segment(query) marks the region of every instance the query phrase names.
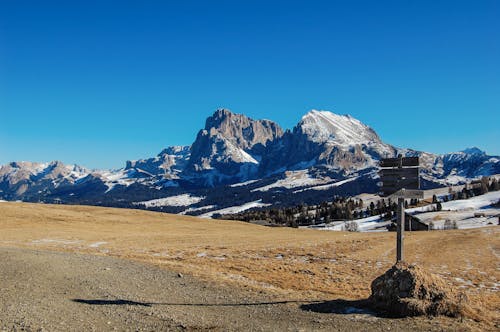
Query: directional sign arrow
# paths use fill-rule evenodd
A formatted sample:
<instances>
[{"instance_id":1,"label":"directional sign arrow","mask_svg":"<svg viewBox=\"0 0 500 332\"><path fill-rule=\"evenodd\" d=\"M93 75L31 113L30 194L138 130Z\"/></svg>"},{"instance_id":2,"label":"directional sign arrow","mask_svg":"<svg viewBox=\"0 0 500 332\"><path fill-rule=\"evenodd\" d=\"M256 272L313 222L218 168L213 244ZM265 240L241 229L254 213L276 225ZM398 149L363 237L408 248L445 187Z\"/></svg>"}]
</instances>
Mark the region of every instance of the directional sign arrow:
<instances>
[{"instance_id":1,"label":"directional sign arrow","mask_svg":"<svg viewBox=\"0 0 500 332\"><path fill-rule=\"evenodd\" d=\"M381 169L379 170L379 174L382 179L382 182L385 177L396 177L400 178L401 177L410 178L415 177L413 178L418 178L419 174L419 170L418 166L413 168L397 168Z\"/></svg>"}]
</instances>

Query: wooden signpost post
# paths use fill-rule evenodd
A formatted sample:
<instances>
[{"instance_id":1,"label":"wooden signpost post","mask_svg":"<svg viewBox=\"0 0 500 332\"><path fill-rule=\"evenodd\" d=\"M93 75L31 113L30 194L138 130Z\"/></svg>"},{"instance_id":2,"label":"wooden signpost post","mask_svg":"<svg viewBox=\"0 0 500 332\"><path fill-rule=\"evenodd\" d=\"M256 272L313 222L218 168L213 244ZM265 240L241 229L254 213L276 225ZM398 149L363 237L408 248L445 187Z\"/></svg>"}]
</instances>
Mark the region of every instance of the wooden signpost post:
<instances>
[{"instance_id":1,"label":"wooden signpost post","mask_svg":"<svg viewBox=\"0 0 500 332\"><path fill-rule=\"evenodd\" d=\"M383 196L398 197L397 222L397 262L404 260L404 246L403 246L405 222L404 207L404 202L405 198L423 198L423 191L419 190L420 186L419 173L419 157L403 157L400 155L396 158L389 158L380 160L380 170L379 172L382 184L381 192Z\"/></svg>"}]
</instances>

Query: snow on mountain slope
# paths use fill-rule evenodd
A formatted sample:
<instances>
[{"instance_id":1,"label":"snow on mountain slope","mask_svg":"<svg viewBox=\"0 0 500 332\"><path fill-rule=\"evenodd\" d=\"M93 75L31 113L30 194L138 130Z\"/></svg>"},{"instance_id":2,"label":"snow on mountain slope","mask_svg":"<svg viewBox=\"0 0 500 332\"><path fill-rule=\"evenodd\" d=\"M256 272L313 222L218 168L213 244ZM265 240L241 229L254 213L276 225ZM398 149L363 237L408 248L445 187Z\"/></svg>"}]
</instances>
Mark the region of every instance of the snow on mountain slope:
<instances>
[{"instance_id":1,"label":"snow on mountain slope","mask_svg":"<svg viewBox=\"0 0 500 332\"><path fill-rule=\"evenodd\" d=\"M237 183L230 185L230 187L239 187L246 186L259 181L260 180L250 180L248 181Z\"/></svg>"},{"instance_id":2,"label":"snow on mountain slope","mask_svg":"<svg viewBox=\"0 0 500 332\"><path fill-rule=\"evenodd\" d=\"M256 200L258 201L249 202L245 204L238 206L233 206L218 210L212 211L209 212L201 215L198 217L205 218L210 218L215 214L233 214L241 212L252 208L259 207L264 207L272 205L270 204L262 203L262 200Z\"/></svg>"},{"instance_id":3,"label":"snow on mountain slope","mask_svg":"<svg viewBox=\"0 0 500 332\"><path fill-rule=\"evenodd\" d=\"M294 193L298 193L311 190L326 190L343 185L344 184L357 180L360 177L356 176L353 176L353 177L343 180L330 183L324 185L320 185L314 186L307 188L294 191Z\"/></svg>"},{"instance_id":4,"label":"snow on mountain slope","mask_svg":"<svg viewBox=\"0 0 500 332\"><path fill-rule=\"evenodd\" d=\"M443 229L445 221L448 220L452 222L456 222L459 229L474 228L489 226L498 222L498 216L500 208L491 206L500 200L500 190L482 195L473 197L468 199L451 201L442 203L442 211L432 211L433 205L428 205L416 208L406 209L405 212L417 216L424 224L434 223L435 229ZM392 222L385 220L379 215L353 220L358 226L358 230L362 232L387 231L386 226ZM340 231L345 229L345 221L337 221L331 223L308 226L304 227L323 230Z\"/></svg>"},{"instance_id":5,"label":"snow on mountain slope","mask_svg":"<svg viewBox=\"0 0 500 332\"><path fill-rule=\"evenodd\" d=\"M432 211L432 206L428 206L410 209L407 209L424 223L429 225L432 221L435 229L444 229L446 220L456 223L457 228L462 229L482 227L494 225L498 224L498 216L500 213L500 208L493 206L500 201L500 191L494 191L483 195L477 196L467 199L443 202L441 211Z\"/></svg>"},{"instance_id":6,"label":"snow on mountain slope","mask_svg":"<svg viewBox=\"0 0 500 332\"><path fill-rule=\"evenodd\" d=\"M294 170L319 166L326 167L337 172L338 177L348 176L360 170L376 166L379 159L385 157L394 157L396 149L390 145L383 143L373 129L365 125L358 120L348 115L339 115L324 111L312 110L304 116L292 131L288 131L279 139L269 146L268 152L263 157L260 167L260 174L268 175L280 169L289 170Z\"/></svg>"},{"instance_id":7,"label":"snow on mountain slope","mask_svg":"<svg viewBox=\"0 0 500 332\"><path fill-rule=\"evenodd\" d=\"M441 203L442 207L442 210L459 211L472 210L476 210L484 208L496 203L500 201L500 191L494 191L488 193L470 198L469 199L455 200ZM422 207L411 208L406 210L407 213L424 212L428 211L432 206L424 206Z\"/></svg>"},{"instance_id":8,"label":"snow on mountain slope","mask_svg":"<svg viewBox=\"0 0 500 332\"><path fill-rule=\"evenodd\" d=\"M201 197L193 196L189 194L183 194L169 197L140 202L135 202L134 205L143 205L146 207L150 207L173 206L188 206L202 201L206 197Z\"/></svg>"},{"instance_id":9,"label":"snow on mountain slope","mask_svg":"<svg viewBox=\"0 0 500 332\"><path fill-rule=\"evenodd\" d=\"M390 221L383 220L380 215L358 219L351 221L358 225L358 231L363 232L374 232L387 231L386 226L390 224ZM326 224L321 224L309 226L305 226L302 228L307 228L323 230L328 231L344 231L346 227L346 221L337 221Z\"/></svg>"},{"instance_id":10,"label":"snow on mountain slope","mask_svg":"<svg viewBox=\"0 0 500 332\"><path fill-rule=\"evenodd\" d=\"M126 170L128 169L121 169L114 171L103 171L95 173L96 176L102 179L104 183L108 188L105 193L112 191L117 185L119 185L127 187L132 184L136 182L136 179L132 175L136 173L136 171L132 169Z\"/></svg>"},{"instance_id":11,"label":"snow on mountain slope","mask_svg":"<svg viewBox=\"0 0 500 332\"><path fill-rule=\"evenodd\" d=\"M321 184L332 180L330 179L322 179L314 178L310 176L308 170L300 170L298 171L289 171L285 172L285 178L277 181L271 184L258 188L252 190L252 192L259 191L267 191L273 188L279 188L281 187L289 189L299 187L308 186L312 186Z\"/></svg>"},{"instance_id":12,"label":"snow on mountain slope","mask_svg":"<svg viewBox=\"0 0 500 332\"><path fill-rule=\"evenodd\" d=\"M315 142L321 142L332 141L341 146L352 146L358 144L365 144L372 141L380 141L377 134L369 127L349 115L339 115L326 111L311 110L310 112L303 116L299 124L302 129L302 132L309 136L310 139Z\"/></svg>"},{"instance_id":13,"label":"snow on mountain slope","mask_svg":"<svg viewBox=\"0 0 500 332\"><path fill-rule=\"evenodd\" d=\"M182 171L183 171L190 157L190 146L171 146L161 151L156 157L152 158L128 161L127 161L125 169L135 169L144 171L153 174L153 175L163 177L169 179L177 179Z\"/></svg>"},{"instance_id":14,"label":"snow on mountain slope","mask_svg":"<svg viewBox=\"0 0 500 332\"><path fill-rule=\"evenodd\" d=\"M489 156L483 151L477 148L470 148L462 151L439 155L407 149L399 149L398 153L409 156L418 156L420 160L421 173L421 177L428 181L445 185L451 185L462 184L473 179L500 173L500 159L496 156Z\"/></svg>"},{"instance_id":15,"label":"snow on mountain slope","mask_svg":"<svg viewBox=\"0 0 500 332\"><path fill-rule=\"evenodd\" d=\"M30 180L34 181L42 179L49 179L54 180L60 178L64 178L68 180L73 181L83 177L90 173L88 170L77 165L66 165L58 161L54 161L49 163L17 162L13 162L0 167L0 177L5 177L9 179L11 184L15 184L20 181L25 180Z\"/></svg>"},{"instance_id":16,"label":"snow on mountain slope","mask_svg":"<svg viewBox=\"0 0 500 332\"><path fill-rule=\"evenodd\" d=\"M6 165L0 166L0 194L3 193L3 197L10 199L17 199L22 196L27 195L34 195L43 192L66 185L72 185L89 174L88 170L77 165L66 165L58 161L54 161L49 163L17 162L13 162Z\"/></svg>"},{"instance_id":17,"label":"snow on mountain slope","mask_svg":"<svg viewBox=\"0 0 500 332\"><path fill-rule=\"evenodd\" d=\"M208 206L195 207L197 208L191 207L189 208L179 213L179 214L184 215L195 212L206 210L211 210L217 207L214 205L206 205Z\"/></svg>"}]
</instances>

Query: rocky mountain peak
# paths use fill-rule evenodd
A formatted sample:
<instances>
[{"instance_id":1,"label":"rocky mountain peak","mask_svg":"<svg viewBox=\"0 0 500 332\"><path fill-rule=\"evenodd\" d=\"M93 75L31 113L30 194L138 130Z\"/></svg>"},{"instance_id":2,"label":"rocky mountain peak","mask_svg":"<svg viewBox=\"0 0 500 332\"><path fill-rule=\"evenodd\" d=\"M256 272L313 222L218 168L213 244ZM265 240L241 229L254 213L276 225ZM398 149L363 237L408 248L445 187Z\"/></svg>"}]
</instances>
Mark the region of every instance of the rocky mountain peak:
<instances>
[{"instance_id":1,"label":"rocky mountain peak","mask_svg":"<svg viewBox=\"0 0 500 332\"><path fill-rule=\"evenodd\" d=\"M480 149L476 147L469 147L471 148L467 148L461 151L462 152L466 154L475 155L485 155L486 153Z\"/></svg>"},{"instance_id":2,"label":"rocky mountain peak","mask_svg":"<svg viewBox=\"0 0 500 332\"><path fill-rule=\"evenodd\" d=\"M208 117L206 120L205 126L205 130L209 130L212 128L217 128L221 126L221 124L225 122L230 118L234 116L243 116L241 115L232 113L229 109L221 108L222 109L217 109L212 116Z\"/></svg>"},{"instance_id":3,"label":"rocky mountain peak","mask_svg":"<svg viewBox=\"0 0 500 332\"><path fill-rule=\"evenodd\" d=\"M189 150L190 146L169 146L161 151L158 155L158 157L160 157L166 155L185 155L189 153Z\"/></svg>"},{"instance_id":4,"label":"rocky mountain peak","mask_svg":"<svg viewBox=\"0 0 500 332\"><path fill-rule=\"evenodd\" d=\"M254 145L259 144L266 145L268 141L271 141L282 135L283 131L279 125L269 120L254 120L242 114L236 114L227 109L218 109L215 113L206 120L205 129L210 136L215 136L218 134L228 140L238 148L247 149L251 149Z\"/></svg>"},{"instance_id":5,"label":"rocky mountain peak","mask_svg":"<svg viewBox=\"0 0 500 332\"><path fill-rule=\"evenodd\" d=\"M199 132L195 141L191 147L191 154L188 166L188 171L194 172L216 170L224 177L234 177L245 178L255 171L255 165L259 163L260 156L263 154L267 145L283 135L283 131L279 125L269 120L254 120L242 114L236 114L226 109L219 109L211 116L206 121L205 128ZM248 167L241 168L246 164Z\"/></svg>"},{"instance_id":6,"label":"rocky mountain peak","mask_svg":"<svg viewBox=\"0 0 500 332\"><path fill-rule=\"evenodd\" d=\"M351 146L372 143L380 143L381 141L375 131L360 121L349 115L340 115L327 111L312 110L304 115L293 132L299 132L305 134L312 142L323 143L329 142L342 146Z\"/></svg>"}]
</instances>

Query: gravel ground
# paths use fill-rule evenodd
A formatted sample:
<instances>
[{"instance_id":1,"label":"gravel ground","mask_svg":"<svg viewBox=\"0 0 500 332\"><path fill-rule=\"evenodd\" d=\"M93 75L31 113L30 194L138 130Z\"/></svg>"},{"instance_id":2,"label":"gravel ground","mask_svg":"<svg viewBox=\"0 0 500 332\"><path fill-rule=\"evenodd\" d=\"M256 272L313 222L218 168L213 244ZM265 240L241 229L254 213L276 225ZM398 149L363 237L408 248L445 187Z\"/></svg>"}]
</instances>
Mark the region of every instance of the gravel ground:
<instances>
[{"instance_id":1,"label":"gravel ground","mask_svg":"<svg viewBox=\"0 0 500 332\"><path fill-rule=\"evenodd\" d=\"M468 330L466 325L454 320L443 318L390 319L377 317L353 308L356 303L347 301L307 302L285 301L275 295L211 283L148 265L109 257L0 247L0 331L9 331L215 331L411 331L420 330L453 331Z\"/></svg>"}]
</instances>

